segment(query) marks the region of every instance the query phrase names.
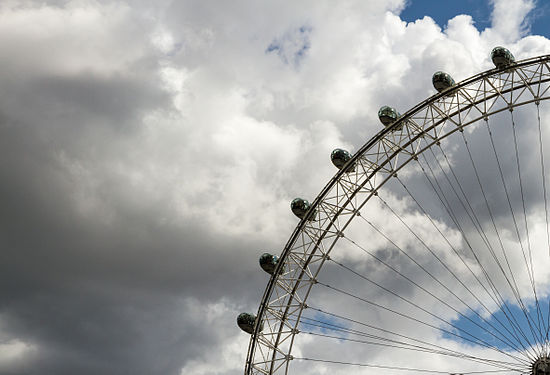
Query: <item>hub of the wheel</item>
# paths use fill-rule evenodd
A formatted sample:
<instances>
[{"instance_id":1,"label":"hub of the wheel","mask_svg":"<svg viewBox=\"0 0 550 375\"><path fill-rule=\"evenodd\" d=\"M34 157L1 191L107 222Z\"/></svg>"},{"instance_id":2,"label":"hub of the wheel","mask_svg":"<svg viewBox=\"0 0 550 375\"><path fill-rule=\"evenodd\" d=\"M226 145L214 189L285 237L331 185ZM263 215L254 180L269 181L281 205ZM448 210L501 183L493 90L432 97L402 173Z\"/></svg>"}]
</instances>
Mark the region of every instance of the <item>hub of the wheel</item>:
<instances>
[{"instance_id":1,"label":"hub of the wheel","mask_svg":"<svg viewBox=\"0 0 550 375\"><path fill-rule=\"evenodd\" d=\"M531 374L534 375L550 375L550 357L544 356L539 358L533 363L532 368Z\"/></svg>"}]
</instances>

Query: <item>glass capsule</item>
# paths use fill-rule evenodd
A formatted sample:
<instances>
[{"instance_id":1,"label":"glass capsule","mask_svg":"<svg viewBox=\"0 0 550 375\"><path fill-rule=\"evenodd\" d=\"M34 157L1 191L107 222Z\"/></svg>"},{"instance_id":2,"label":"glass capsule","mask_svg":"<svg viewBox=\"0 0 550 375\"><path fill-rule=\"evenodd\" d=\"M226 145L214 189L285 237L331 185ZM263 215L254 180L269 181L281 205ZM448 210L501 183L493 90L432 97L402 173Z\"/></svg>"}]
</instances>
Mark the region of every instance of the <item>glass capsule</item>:
<instances>
[{"instance_id":1,"label":"glass capsule","mask_svg":"<svg viewBox=\"0 0 550 375\"><path fill-rule=\"evenodd\" d=\"M311 205L307 200L300 198L295 198L291 203L291 208L292 212L299 218L302 219L305 217L311 206ZM310 217L309 220L314 220L315 216L315 210Z\"/></svg>"},{"instance_id":2,"label":"glass capsule","mask_svg":"<svg viewBox=\"0 0 550 375\"><path fill-rule=\"evenodd\" d=\"M446 90L455 85L455 82L453 78L447 73L441 71L437 71L432 77L432 82L435 89L439 92Z\"/></svg>"},{"instance_id":3,"label":"glass capsule","mask_svg":"<svg viewBox=\"0 0 550 375\"><path fill-rule=\"evenodd\" d=\"M379 109L378 114L378 116L380 120L384 126L388 126L390 125L398 119L399 115L399 114L395 109L395 108L388 106L383 106Z\"/></svg>"},{"instance_id":4,"label":"glass capsule","mask_svg":"<svg viewBox=\"0 0 550 375\"><path fill-rule=\"evenodd\" d=\"M493 49L491 53L491 58L497 69L503 68L512 64L515 62L515 58L509 50L503 47L499 46Z\"/></svg>"},{"instance_id":5,"label":"glass capsule","mask_svg":"<svg viewBox=\"0 0 550 375\"><path fill-rule=\"evenodd\" d=\"M256 321L256 317L254 314L246 313L242 313L238 315L237 320L237 325L245 332L250 334L254 333L255 325ZM259 329L260 333L263 329L263 321L260 325Z\"/></svg>"},{"instance_id":6,"label":"glass capsule","mask_svg":"<svg viewBox=\"0 0 550 375\"><path fill-rule=\"evenodd\" d=\"M273 274L276 268L278 260L278 256L267 253L265 253L261 255L259 259L259 263L262 269L266 272L270 274Z\"/></svg>"},{"instance_id":7,"label":"glass capsule","mask_svg":"<svg viewBox=\"0 0 550 375\"><path fill-rule=\"evenodd\" d=\"M346 164L352 157L352 156L348 151L341 149L336 149L332 151L331 156L331 160L334 165L339 169L342 169ZM354 165L351 165L347 168L347 172L353 172L354 170Z\"/></svg>"}]
</instances>

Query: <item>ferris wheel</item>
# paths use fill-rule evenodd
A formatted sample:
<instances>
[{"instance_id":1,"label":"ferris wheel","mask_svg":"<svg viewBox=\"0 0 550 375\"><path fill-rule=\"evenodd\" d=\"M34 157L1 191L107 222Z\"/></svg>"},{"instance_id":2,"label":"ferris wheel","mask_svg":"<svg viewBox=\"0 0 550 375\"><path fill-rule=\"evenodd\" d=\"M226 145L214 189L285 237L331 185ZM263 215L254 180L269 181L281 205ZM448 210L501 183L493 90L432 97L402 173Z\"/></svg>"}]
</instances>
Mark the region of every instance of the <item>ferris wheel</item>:
<instances>
[{"instance_id":1,"label":"ferris wheel","mask_svg":"<svg viewBox=\"0 0 550 375\"><path fill-rule=\"evenodd\" d=\"M544 127L550 118L550 54L517 62L508 50L499 46L490 53L496 67L456 84L449 74L437 71L432 80L438 93L401 115L396 109L384 105L377 114L385 127L354 154L337 148L330 156L338 171L311 203L300 197L291 202L291 210L300 220L280 255L263 254L259 265L271 275L256 314L242 313L236 323L251 336L244 374L485 374L550 374L550 212L548 191L550 130Z\"/></svg>"}]
</instances>

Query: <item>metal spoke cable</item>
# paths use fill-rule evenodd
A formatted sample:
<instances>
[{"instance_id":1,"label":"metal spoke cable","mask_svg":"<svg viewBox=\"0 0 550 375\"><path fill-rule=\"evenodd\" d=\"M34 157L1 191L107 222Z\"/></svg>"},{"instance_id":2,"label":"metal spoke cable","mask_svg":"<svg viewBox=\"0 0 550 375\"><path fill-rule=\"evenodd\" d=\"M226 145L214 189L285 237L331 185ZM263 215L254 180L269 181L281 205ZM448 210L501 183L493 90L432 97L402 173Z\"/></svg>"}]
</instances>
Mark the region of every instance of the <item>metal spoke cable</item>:
<instances>
[{"instance_id":1,"label":"metal spoke cable","mask_svg":"<svg viewBox=\"0 0 550 375\"><path fill-rule=\"evenodd\" d=\"M460 356L456 354L450 354L445 351L413 344L402 341L394 340L380 336L374 335L344 327L340 327L336 325L309 318L306 318L302 317L300 324L308 326L316 327L331 331L344 333L372 339L377 341L365 341L365 343L376 345L386 345L379 342L379 341L383 341L400 345L395 348L401 348L413 350L417 349L421 351L433 353L444 353L449 355ZM326 337L341 339L346 341L346 337L338 336L326 335ZM319 334L319 332L312 332L300 330L301 333L314 334ZM299 321L290 319L289 322L295 323Z\"/></svg>"},{"instance_id":2,"label":"metal spoke cable","mask_svg":"<svg viewBox=\"0 0 550 375\"><path fill-rule=\"evenodd\" d=\"M439 345L415 338L386 329L363 322L347 317L337 314L326 311L325 310L309 306L310 309L326 315L368 328L399 337L431 347L444 351L460 356L468 356L472 357L471 354L468 354L447 348ZM487 359L488 361L492 361L501 363L506 364L515 364L516 362L511 363L511 362L492 360ZM518 359L519 363L530 364L529 359ZM332 323L327 323L323 322L323 323L333 325Z\"/></svg>"},{"instance_id":3,"label":"metal spoke cable","mask_svg":"<svg viewBox=\"0 0 550 375\"><path fill-rule=\"evenodd\" d=\"M433 157L455 195L461 204L463 208L474 225L483 242L491 254L493 259L506 277L502 267L486 234L481 223L469 201L460 181L446 154L439 144L439 149L444 158L446 165L461 193L460 196L431 148L430 147ZM470 247L472 254L482 269L485 277L498 302L493 298L505 316L514 332L519 335L525 340L527 347L533 347L529 339L525 334L515 316L512 312L506 301L503 297L483 265L472 247ZM529 350L525 346L521 343L525 350Z\"/></svg>"},{"instance_id":4,"label":"metal spoke cable","mask_svg":"<svg viewBox=\"0 0 550 375\"><path fill-rule=\"evenodd\" d=\"M480 362L480 359L463 358L459 356L428 349L422 348L416 348L413 346L400 345L396 344L391 344L379 342L358 339L350 338L339 336L335 336L321 333L308 331L301 331L301 333L307 334L315 336L327 338L356 343L368 345L374 345L398 349L409 350L428 353L433 354L438 354L450 356L465 359L471 360L475 362ZM496 367L498 365L493 365Z\"/></svg>"},{"instance_id":5,"label":"metal spoke cable","mask_svg":"<svg viewBox=\"0 0 550 375\"><path fill-rule=\"evenodd\" d=\"M439 161L432 148L429 149L432 155L432 156L453 192L478 233L480 237L487 247L491 247L491 245L480 221L474 211L461 184L453 170L446 154L439 143L438 147L445 160L447 166L459 188L461 195L456 191L453 183L450 179L445 170ZM425 162L429 166L427 159L423 154ZM437 181L435 174L433 178Z\"/></svg>"},{"instance_id":6,"label":"metal spoke cable","mask_svg":"<svg viewBox=\"0 0 550 375\"><path fill-rule=\"evenodd\" d=\"M426 157L423 153L422 156L426 162L426 166L429 170L432 178L430 178L424 166L417 157L416 161L421 170L423 175L447 213L457 228L461 233L463 238L467 238L466 234L460 224L458 218L445 194L441 185L437 179L433 170L427 161Z\"/></svg>"},{"instance_id":7,"label":"metal spoke cable","mask_svg":"<svg viewBox=\"0 0 550 375\"><path fill-rule=\"evenodd\" d=\"M512 358L515 360L520 361L520 359L514 355L503 350L489 343L484 340L465 331L461 328L439 317L434 316L439 320L447 324L456 330L462 332L472 338L462 336L456 333L427 322L417 318L382 305L378 303L356 295L354 294L330 285L320 281L317 281L316 283L334 291L358 300L381 309L415 322L424 325L433 329L472 343L478 345L494 350Z\"/></svg>"},{"instance_id":8,"label":"metal spoke cable","mask_svg":"<svg viewBox=\"0 0 550 375\"><path fill-rule=\"evenodd\" d=\"M316 327L337 332L345 333L373 339L377 341L365 341L361 343L376 345L388 346L389 345L377 342L382 341L388 342L399 345L391 346L393 347L411 350L417 350L423 352L427 352L458 357L471 357L477 359L481 359L485 360L484 358L474 357L463 353L457 354L445 349L441 350L425 346L416 345L402 341L395 340L380 336L369 334L368 333L332 324L314 319L301 317L307 321L303 320L299 322L303 325ZM327 337L351 341L351 339L340 336L324 335ZM299 332L316 335L320 332L308 332L303 330ZM294 323L298 320L288 320ZM317 322L312 324L310 321ZM506 362L505 362L507 364L511 364Z\"/></svg>"},{"instance_id":9,"label":"metal spoke cable","mask_svg":"<svg viewBox=\"0 0 550 375\"><path fill-rule=\"evenodd\" d=\"M417 238L424 248L426 248L453 277L462 285L468 290L465 286L463 282L450 268L447 264L441 260L441 259L419 236L404 220L400 215L395 212L391 206L383 199L378 194L378 197L382 202L401 222L410 232L416 238ZM525 315L525 310L524 313Z\"/></svg>"},{"instance_id":10,"label":"metal spoke cable","mask_svg":"<svg viewBox=\"0 0 550 375\"><path fill-rule=\"evenodd\" d=\"M539 321L539 330L542 336L544 336L543 332L547 330L543 314L541 309L536 290L535 279L532 257L531 243L529 233L529 229L527 221L527 214L521 173L519 152L516 128L515 122L512 109L510 112L512 128L515 152L518 177L524 217L524 222L526 233L528 250L529 260L529 264L525 253L523 253L526 266L529 273L529 265L530 263L530 273L529 275L537 309L537 318ZM496 155L496 149L491 135L491 140ZM544 342L544 337L541 337L541 341ZM541 331L541 320L543 326ZM510 200L508 197L509 203L511 208ZM522 253L523 251L523 245L522 247Z\"/></svg>"},{"instance_id":11,"label":"metal spoke cable","mask_svg":"<svg viewBox=\"0 0 550 375\"><path fill-rule=\"evenodd\" d=\"M413 200L422 212L424 216L428 218L428 219L432 225L438 232L454 253L478 282L483 289L488 293L488 292L475 273L464 259L456 248L450 242L439 227L433 220L426 210L408 188L401 180L402 179L397 178L397 179L405 190ZM492 313L481 301L475 293L460 279L453 275L459 282L476 300L479 304L480 303L491 315ZM469 242L465 236L464 239L470 247ZM481 317L479 314L472 309L477 315ZM492 329L496 329L495 327L491 325ZM483 319L485 322L487 320ZM455 224L459 225L458 223Z\"/></svg>"},{"instance_id":12,"label":"metal spoke cable","mask_svg":"<svg viewBox=\"0 0 550 375\"><path fill-rule=\"evenodd\" d=\"M473 225L476 229L482 240L487 246L490 246L484 235L483 230L476 222L473 217L464 204L460 196L457 192L444 169L439 162L434 152L430 149L434 158L445 178ZM475 259L478 265L486 277L490 288L493 284L487 271L474 251L469 239L462 227L456 215L452 209L452 205L448 204L450 218L455 218L454 222L458 229L463 234L463 238ZM436 177L434 172L430 164L423 153L423 159L431 174L435 184L438 186L444 201L449 202L445 195L444 191ZM486 287L479 279L475 273L474 274L475 279L497 306L502 306L494 290L492 295ZM422 169L426 178L438 196L437 192L430 179L427 175L421 163L418 160L418 162ZM449 167L450 165L446 155L440 145L439 147L446 160ZM473 214L475 214L468 201L466 200ZM466 195L460 185L459 185L464 196ZM455 175L455 180L459 183L456 177Z\"/></svg>"},{"instance_id":13,"label":"metal spoke cable","mask_svg":"<svg viewBox=\"0 0 550 375\"><path fill-rule=\"evenodd\" d=\"M488 119L486 117L485 121L495 159L508 204L518 240L522 253L536 303L538 330L535 331L539 333L539 337L543 342L542 337L543 331L541 324L540 315L542 314L536 293L532 271L530 270L526 252L525 251L521 237L518 224L515 215L511 202L510 196L496 148L493 136L490 128ZM523 194L520 170L519 165L519 157L517 145L517 139L513 117L513 112L509 112L512 114L512 122L513 136L515 144L517 167L519 175L520 187L522 198L523 206L525 209L525 200ZM527 238L529 250L530 253L530 243L529 238Z\"/></svg>"},{"instance_id":14,"label":"metal spoke cable","mask_svg":"<svg viewBox=\"0 0 550 375\"><path fill-rule=\"evenodd\" d=\"M322 328L337 332L352 334L363 337L367 337L379 341L371 341L327 334L318 332L306 331L301 330L300 332L306 334L327 338L368 345L373 345L420 352L435 354L468 360L475 362L488 364L494 367L507 368L518 365L518 363L513 363L494 360L463 354L457 354L447 350L438 350L431 348L398 341L374 335L366 334L349 329L341 329L330 327L320 324L311 323L302 321L300 323L304 325Z\"/></svg>"},{"instance_id":15,"label":"metal spoke cable","mask_svg":"<svg viewBox=\"0 0 550 375\"><path fill-rule=\"evenodd\" d=\"M409 350L414 350L447 356L470 360L477 362L488 363L501 366L515 366L519 363L513 362L508 362L492 359L480 357L448 349L438 345L424 342L420 340L409 338L409 340L418 342L424 345L418 345L407 342L392 339L367 333L366 332L341 326L331 323L307 317L302 317L301 324L317 327L332 331L353 334L359 336L397 344L395 347ZM387 346L378 342L365 342L363 343L367 344ZM327 337L346 340L341 336L324 335ZM320 334L317 332L310 332L300 331L304 333L315 334ZM381 331L393 333L384 329L376 328ZM530 362L522 361L522 363L526 365Z\"/></svg>"},{"instance_id":16,"label":"metal spoke cable","mask_svg":"<svg viewBox=\"0 0 550 375\"><path fill-rule=\"evenodd\" d=\"M485 203L487 209L500 246L507 265L510 272L511 282L504 269L499 265L499 267L520 307L526 319L536 345L540 345L536 337L534 328L532 326L530 317L527 312L516 283L504 245L496 224L493 213L491 209L484 189L476 166L465 136L463 131L460 131L469 156L475 175L483 196ZM495 260L497 259L496 254L491 251L492 254Z\"/></svg>"},{"instance_id":17,"label":"metal spoke cable","mask_svg":"<svg viewBox=\"0 0 550 375\"><path fill-rule=\"evenodd\" d=\"M510 370L510 369L517 368L518 363L505 364L501 363L492 363L488 360L484 358L469 357L465 357L429 350L420 349L401 346L400 345L379 343L366 340L356 339L329 335L315 332L303 331L301 332L308 335L314 336L338 340L352 343L368 345L376 345L390 348L415 351L447 356L477 363L482 363L495 368Z\"/></svg>"},{"instance_id":18,"label":"metal spoke cable","mask_svg":"<svg viewBox=\"0 0 550 375\"><path fill-rule=\"evenodd\" d=\"M398 250L429 276L433 280L444 289L458 300L466 307L475 314L479 316L479 313L468 304L454 292L450 289L439 279L406 252L371 222L362 216L360 217ZM371 252L353 240L345 236L344 237L355 246L379 262L416 286L430 294L433 294L406 276L389 264L381 259ZM499 332L512 348L519 351L519 348L511 342L507 336L502 334L499 330L495 330ZM528 353L528 349L523 346L520 341L520 346L526 351L525 355L529 358L531 358ZM479 300L479 303L485 306L482 301ZM486 318L479 317L483 320ZM491 313L489 309L486 310ZM473 298L476 298L475 294Z\"/></svg>"},{"instance_id":19,"label":"metal spoke cable","mask_svg":"<svg viewBox=\"0 0 550 375\"><path fill-rule=\"evenodd\" d=\"M394 366L388 366L375 364L355 363L322 359L311 358L305 357L293 357L294 360L300 360L318 362L336 364L348 365L362 367L367 367L385 369L416 372L425 373L429 373L444 374L449 375L448 371L433 370ZM461 372L459 371L455 373L457 374L465 375L470 374L479 374L503 372L508 372L521 373L522 369L517 369L495 370L482 371L468 372Z\"/></svg>"},{"instance_id":20,"label":"metal spoke cable","mask_svg":"<svg viewBox=\"0 0 550 375\"><path fill-rule=\"evenodd\" d=\"M490 207L487 196L483 187L479 173L474 161L470 148L463 131L460 131L472 166L486 206L494 230L508 268L512 281L511 283L508 276L503 267L499 266L506 280L509 285L512 292L516 298L519 303L521 299L517 285L511 269L510 263L505 250L502 239L498 230L493 213L492 209ZM496 254L492 251L493 256L497 259ZM523 306L522 301L520 304Z\"/></svg>"},{"instance_id":21,"label":"metal spoke cable","mask_svg":"<svg viewBox=\"0 0 550 375\"><path fill-rule=\"evenodd\" d=\"M432 176L433 180L429 177L422 163L417 158L417 162L421 169L424 176L446 211L449 216L457 228L461 233L463 239L470 250L473 253L478 265L482 271L488 278L488 273L475 255L472 246L457 217L447 199L442 188L424 154L423 155L425 162ZM510 330L480 299L478 302L500 325L508 333L522 346L524 350L527 350L515 332L510 331ZM465 261L461 258L462 261L470 271L481 287L493 301L498 306L502 309L501 305L487 289L485 285L480 281L478 275L472 271ZM498 330L488 322L487 323L496 330ZM478 316L479 316L479 313L475 312ZM509 323L513 323L509 320L508 318Z\"/></svg>"},{"instance_id":22,"label":"metal spoke cable","mask_svg":"<svg viewBox=\"0 0 550 375\"><path fill-rule=\"evenodd\" d=\"M546 183L545 170L544 156L543 141L541 121L540 114L540 102L536 102L537 111L538 133L539 148L541 169L542 183L545 214L546 230L547 248L548 246L549 255L550 257L550 229L549 220L548 203ZM548 307L547 324L547 328L545 338L548 346L550 326L550 302Z\"/></svg>"},{"instance_id":23,"label":"metal spoke cable","mask_svg":"<svg viewBox=\"0 0 550 375\"><path fill-rule=\"evenodd\" d=\"M393 291L385 287L364 275L337 261L333 259L330 260L344 269L369 282L390 294L434 317L445 322L445 323L450 324L449 322L419 306L415 303ZM421 289L441 303L459 315L498 340L502 343L509 346L515 350L519 349L512 344L505 338L504 340L466 315L446 302L408 278L401 274L399 274ZM501 332L497 331L498 333L503 334ZM473 311L475 310L469 308Z\"/></svg>"},{"instance_id":24,"label":"metal spoke cable","mask_svg":"<svg viewBox=\"0 0 550 375\"><path fill-rule=\"evenodd\" d=\"M490 128L489 122L487 118L484 119L492 148L493 153L496 161L499 174L507 200L508 206L510 210L512 220L514 225L515 231L526 265L531 284L533 283L532 275L527 262L527 258L521 237L515 214L512 206L507 184L504 175L498 154L496 148L492 132ZM519 156L517 152L517 140L516 136L515 127L512 120L513 133L516 149L516 159L518 163L518 173L519 171ZM524 197L522 193L522 201L524 202ZM522 186L521 177L520 179L520 186ZM540 330L540 324L539 327Z\"/></svg>"},{"instance_id":25,"label":"metal spoke cable","mask_svg":"<svg viewBox=\"0 0 550 375\"><path fill-rule=\"evenodd\" d=\"M516 164L518 176L521 197L522 199L522 205L524 217L524 224L526 233L528 248L529 259L531 270L531 275L533 280L535 279L534 272L531 243L528 223L527 220L527 213L525 201L525 196L523 186L523 180L521 174L521 172L518 142L516 132L516 128L512 110L510 111L512 127L516 160Z\"/></svg>"},{"instance_id":26,"label":"metal spoke cable","mask_svg":"<svg viewBox=\"0 0 550 375\"><path fill-rule=\"evenodd\" d=\"M549 221L547 192L546 185L544 156L543 143L542 131L540 113L540 103L537 103L538 132L539 144L540 157L542 180L544 201L545 203L545 215L546 225L547 243L549 250L549 256L550 254L550 228Z\"/></svg>"}]
</instances>

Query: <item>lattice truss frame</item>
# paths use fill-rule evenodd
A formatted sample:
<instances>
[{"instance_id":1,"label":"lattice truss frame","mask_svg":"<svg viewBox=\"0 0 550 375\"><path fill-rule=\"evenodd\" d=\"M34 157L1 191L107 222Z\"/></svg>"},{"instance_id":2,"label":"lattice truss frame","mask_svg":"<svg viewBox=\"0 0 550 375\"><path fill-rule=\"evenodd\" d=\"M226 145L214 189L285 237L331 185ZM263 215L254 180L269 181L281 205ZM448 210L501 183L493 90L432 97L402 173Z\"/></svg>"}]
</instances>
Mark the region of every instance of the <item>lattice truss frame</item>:
<instances>
[{"instance_id":1,"label":"lattice truss frame","mask_svg":"<svg viewBox=\"0 0 550 375\"><path fill-rule=\"evenodd\" d=\"M325 261L351 221L386 182L420 154L450 135L497 113L528 104L550 99L550 54L521 61L508 68L489 70L467 79L448 90L433 96L413 108L399 118L396 122L373 137L355 154L348 165L355 164L353 173L342 169L332 178L313 202L307 216L298 224L281 254L277 267L265 290L257 315L263 322L263 330L259 332L258 326L251 336L245 370L245 374L287 374L292 357L291 351L302 313L307 306L307 298ZM316 220L309 220L314 213Z\"/></svg>"}]
</instances>

